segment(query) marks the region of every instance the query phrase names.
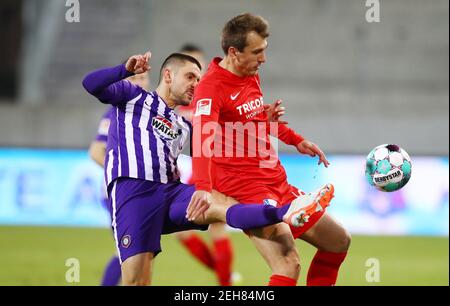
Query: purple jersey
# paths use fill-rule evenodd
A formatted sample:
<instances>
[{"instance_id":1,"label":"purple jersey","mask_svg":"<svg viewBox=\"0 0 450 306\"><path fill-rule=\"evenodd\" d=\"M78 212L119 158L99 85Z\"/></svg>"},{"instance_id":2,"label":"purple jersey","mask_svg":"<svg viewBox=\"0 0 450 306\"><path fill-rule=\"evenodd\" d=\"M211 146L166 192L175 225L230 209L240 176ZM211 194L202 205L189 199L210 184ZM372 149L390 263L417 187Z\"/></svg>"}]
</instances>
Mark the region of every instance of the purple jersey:
<instances>
[{"instance_id":1,"label":"purple jersey","mask_svg":"<svg viewBox=\"0 0 450 306\"><path fill-rule=\"evenodd\" d=\"M91 73L83 80L83 84L87 91L94 95L103 103L111 104L115 106L112 114L107 144L107 153L105 161L105 177L107 186L117 178L122 177L128 177L163 183L179 181L180 176L177 166L177 158L188 141L192 127L188 121L174 112L156 92L149 92L123 79L133 74L126 71L124 64L115 67L103 69Z\"/></svg>"}]
</instances>

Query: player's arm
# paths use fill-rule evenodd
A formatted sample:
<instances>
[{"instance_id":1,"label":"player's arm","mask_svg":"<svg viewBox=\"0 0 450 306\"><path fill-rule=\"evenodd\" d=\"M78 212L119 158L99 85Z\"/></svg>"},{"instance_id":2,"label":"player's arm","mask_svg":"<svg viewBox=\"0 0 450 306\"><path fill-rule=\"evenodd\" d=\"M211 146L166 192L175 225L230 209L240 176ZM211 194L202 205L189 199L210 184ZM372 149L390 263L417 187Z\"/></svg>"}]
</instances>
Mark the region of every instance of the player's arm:
<instances>
[{"instance_id":1,"label":"player's arm","mask_svg":"<svg viewBox=\"0 0 450 306\"><path fill-rule=\"evenodd\" d=\"M96 163L102 167L104 167L104 162L106 154L106 142L97 140L94 140L91 144L89 148L89 152L90 156Z\"/></svg>"},{"instance_id":2,"label":"player's arm","mask_svg":"<svg viewBox=\"0 0 450 306\"><path fill-rule=\"evenodd\" d=\"M197 88L193 102L196 106L193 119L192 156L193 180L196 190L192 197L187 210L187 219L195 219L207 210L211 201L212 182L211 177L211 168L212 146L218 125L219 114L222 103L217 88L205 86Z\"/></svg>"},{"instance_id":3,"label":"player's arm","mask_svg":"<svg viewBox=\"0 0 450 306\"><path fill-rule=\"evenodd\" d=\"M103 115L101 120L100 120L95 139L91 143L89 149L89 153L91 158L98 164L102 167L104 167L104 163L106 155L106 150L108 137L108 133L111 122L110 116L114 110L114 107L109 107Z\"/></svg>"},{"instance_id":4,"label":"player's arm","mask_svg":"<svg viewBox=\"0 0 450 306\"><path fill-rule=\"evenodd\" d=\"M129 58L126 63L114 67L97 70L88 74L83 80L83 86L87 91L98 99L103 103L115 105L128 101L135 97L139 92L138 87L130 82L123 80L135 74L145 73L150 69L149 60L151 55L148 51L145 55L134 55Z\"/></svg>"}]
</instances>

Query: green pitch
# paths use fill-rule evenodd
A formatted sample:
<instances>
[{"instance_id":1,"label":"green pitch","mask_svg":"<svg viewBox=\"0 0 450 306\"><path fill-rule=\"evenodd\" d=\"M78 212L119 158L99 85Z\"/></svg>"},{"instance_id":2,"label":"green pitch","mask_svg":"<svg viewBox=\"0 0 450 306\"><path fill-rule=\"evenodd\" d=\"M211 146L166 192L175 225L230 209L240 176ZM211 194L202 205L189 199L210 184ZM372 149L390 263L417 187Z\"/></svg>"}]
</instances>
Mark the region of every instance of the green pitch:
<instances>
[{"instance_id":1,"label":"green pitch","mask_svg":"<svg viewBox=\"0 0 450 306\"><path fill-rule=\"evenodd\" d=\"M109 230L104 229L33 227L0 227L0 285L98 285L104 266L114 252L113 241ZM337 285L449 285L449 237L388 237L354 236L352 242L350 252L341 270ZM216 285L215 275L195 261L180 245L172 235L163 238L163 252L157 257L154 267L153 285ZM242 275L241 285L265 285L270 277L270 271L245 235L234 231L231 235L235 251L234 269ZM297 244L300 252L302 269L299 285L304 285L308 266L314 254L314 248L299 240ZM64 265L69 258L77 258L80 264L80 283L66 283L66 273L69 268ZM379 261L380 282L366 282L366 274L372 275L373 265L365 266L369 258L375 258Z\"/></svg>"}]
</instances>

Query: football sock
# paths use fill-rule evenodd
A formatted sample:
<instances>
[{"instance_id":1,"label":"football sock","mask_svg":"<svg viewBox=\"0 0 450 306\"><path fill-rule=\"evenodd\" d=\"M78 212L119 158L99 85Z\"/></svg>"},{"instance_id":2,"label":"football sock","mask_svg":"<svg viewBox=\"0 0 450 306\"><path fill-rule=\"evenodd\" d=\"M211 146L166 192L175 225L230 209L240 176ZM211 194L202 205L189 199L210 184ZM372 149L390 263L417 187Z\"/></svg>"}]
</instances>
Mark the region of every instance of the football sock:
<instances>
[{"instance_id":1,"label":"football sock","mask_svg":"<svg viewBox=\"0 0 450 306\"><path fill-rule=\"evenodd\" d=\"M214 258L216 274L218 278L219 284L222 286L231 286L231 275L233 256L233 251L230 239L228 238L222 238L220 239L214 240Z\"/></svg>"},{"instance_id":2,"label":"football sock","mask_svg":"<svg viewBox=\"0 0 450 306\"><path fill-rule=\"evenodd\" d=\"M277 208L269 205L253 204L237 204L230 207L227 211L226 216L227 224L232 227L241 229L245 230L262 227L278 223L283 221L283 217L289 209L290 205L286 205L280 208Z\"/></svg>"},{"instance_id":3,"label":"football sock","mask_svg":"<svg viewBox=\"0 0 450 306\"><path fill-rule=\"evenodd\" d=\"M103 280L102 278L101 286L118 286L120 282L121 276L121 267L119 259L117 256L113 256L110 260L106 267L104 271Z\"/></svg>"},{"instance_id":4,"label":"football sock","mask_svg":"<svg viewBox=\"0 0 450 306\"><path fill-rule=\"evenodd\" d=\"M280 275L272 275L270 278L270 280L268 286L296 286L297 282L297 280L286 276Z\"/></svg>"},{"instance_id":5,"label":"football sock","mask_svg":"<svg viewBox=\"0 0 450 306\"><path fill-rule=\"evenodd\" d=\"M215 269L214 260L210 250L205 242L196 234L192 234L186 239L181 240L182 244L186 247L193 257L194 257L202 263L207 267L211 269Z\"/></svg>"},{"instance_id":6,"label":"football sock","mask_svg":"<svg viewBox=\"0 0 450 306\"><path fill-rule=\"evenodd\" d=\"M339 269L341 264L344 260L348 252L340 253L335 253L322 251L318 250L312 261L308 272L307 279L307 286L331 286L335 285L337 278Z\"/></svg>"}]
</instances>

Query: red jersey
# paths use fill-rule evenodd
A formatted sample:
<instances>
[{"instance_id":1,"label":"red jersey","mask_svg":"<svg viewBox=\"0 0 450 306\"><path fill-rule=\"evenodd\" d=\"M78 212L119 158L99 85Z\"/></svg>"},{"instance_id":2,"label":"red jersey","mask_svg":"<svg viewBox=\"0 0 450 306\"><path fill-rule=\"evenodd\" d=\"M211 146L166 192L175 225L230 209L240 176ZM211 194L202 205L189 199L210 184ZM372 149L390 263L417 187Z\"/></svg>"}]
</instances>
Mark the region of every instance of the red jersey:
<instances>
[{"instance_id":1,"label":"red jersey","mask_svg":"<svg viewBox=\"0 0 450 306\"><path fill-rule=\"evenodd\" d=\"M269 135L274 136L289 145L296 145L304 139L285 125L279 123L276 135L272 135L265 110L259 75L240 77L219 66L220 58L214 58L206 73L196 88L193 103L195 107L193 137L193 179L197 190L205 190L210 192L213 188L227 195L238 199L236 190L244 188L250 189L256 185L270 185L275 186L279 183L286 182L286 174L270 141ZM237 175L241 184L231 184L227 182L236 180Z\"/></svg>"}]
</instances>

